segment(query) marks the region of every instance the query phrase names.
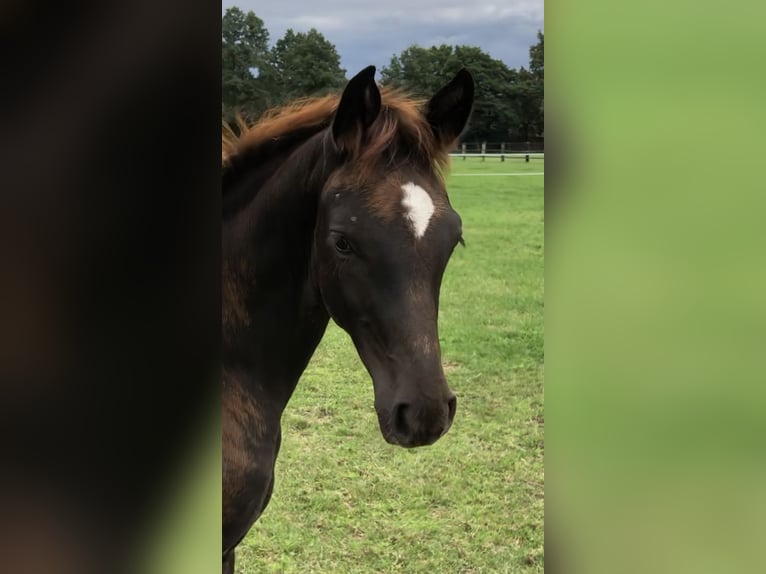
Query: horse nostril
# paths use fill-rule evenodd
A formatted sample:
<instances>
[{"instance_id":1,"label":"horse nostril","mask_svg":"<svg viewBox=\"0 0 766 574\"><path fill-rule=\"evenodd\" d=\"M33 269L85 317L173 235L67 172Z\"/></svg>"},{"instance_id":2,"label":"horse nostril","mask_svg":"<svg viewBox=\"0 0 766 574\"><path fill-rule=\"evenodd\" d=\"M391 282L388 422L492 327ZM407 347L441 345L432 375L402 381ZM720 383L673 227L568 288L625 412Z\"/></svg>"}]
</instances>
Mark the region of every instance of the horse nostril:
<instances>
[{"instance_id":1,"label":"horse nostril","mask_svg":"<svg viewBox=\"0 0 766 574\"><path fill-rule=\"evenodd\" d=\"M409 425L407 421L407 410L409 409L409 405L405 403L398 403L393 410L393 424L395 432L401 437L409 437L410 431Z\"/></svg>"},{"instance_id":2,"label":"horse nostril","mask_svg":"<svg viewBox=\"0 0 766 574\"><path fill-rule=\"evenodd\" d=\"M448 400L448 416L450 423L453 421L456 411L456 396L453 394Z\"/></svg>"}]
</instances>

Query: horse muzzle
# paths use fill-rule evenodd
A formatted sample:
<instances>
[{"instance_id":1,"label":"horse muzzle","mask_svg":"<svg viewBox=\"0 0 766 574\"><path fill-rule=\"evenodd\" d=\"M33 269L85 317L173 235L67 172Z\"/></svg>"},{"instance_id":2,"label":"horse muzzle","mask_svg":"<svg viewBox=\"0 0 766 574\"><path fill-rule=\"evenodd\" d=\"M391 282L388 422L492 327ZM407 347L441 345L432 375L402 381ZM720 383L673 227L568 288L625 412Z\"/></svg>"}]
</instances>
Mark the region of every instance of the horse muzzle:
<instances>
[{"instance_id":1,"label":"horse muzzle","mask_svg":"<svg viewBox=\"0 0 766 574\"><path fill-rule=\"evenodd\" d=\"M450 428L456 412L456 397L451 391L444 401L399 401L389 410L383 412L379 411L378 416L381 429L384 438L387 442L407 448L431 445L444 435Z\"/></svg>"}]
</instances>

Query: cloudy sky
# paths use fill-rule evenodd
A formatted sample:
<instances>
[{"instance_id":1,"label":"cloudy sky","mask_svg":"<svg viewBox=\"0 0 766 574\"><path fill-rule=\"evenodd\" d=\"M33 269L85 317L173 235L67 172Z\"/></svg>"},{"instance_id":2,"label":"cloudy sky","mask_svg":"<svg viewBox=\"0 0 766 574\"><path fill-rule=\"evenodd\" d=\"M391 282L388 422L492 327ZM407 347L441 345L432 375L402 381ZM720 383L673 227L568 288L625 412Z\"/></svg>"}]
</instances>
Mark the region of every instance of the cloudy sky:
<instances>
[{"instance_id":1,"label":"cloudy sky","mask_svg":"<svg viewBox=\"0 0 766 574\"><path fill-rule=\"evenodd\" d=\"M222 0L222 10L236 5L246 12L251 10L263 20L270 34L272 44L281 37L288 28L304 32L314 27L336 46L341 58L341 64L349 77L369 64L377 65L378 70L389 63L391 57L414 43L424 47L442 44L464 44L478 46L495 58L503 61L510 67L528 66L528 50L536 41L537 30L544 31L544 0L378 0L374 2L360 0Z\"/></svg>"}]
</instances>

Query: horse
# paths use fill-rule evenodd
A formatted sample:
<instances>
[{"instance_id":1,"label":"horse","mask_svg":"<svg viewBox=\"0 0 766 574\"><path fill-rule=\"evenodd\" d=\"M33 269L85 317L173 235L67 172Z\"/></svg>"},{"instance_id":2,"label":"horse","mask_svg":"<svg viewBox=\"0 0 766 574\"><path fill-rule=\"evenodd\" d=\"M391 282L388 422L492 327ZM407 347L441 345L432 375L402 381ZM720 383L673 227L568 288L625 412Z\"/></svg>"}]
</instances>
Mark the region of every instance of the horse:
<instances>
[{"instance_id":1,"label":"horse","mask_svg":"<svg viewBox=\"0 0 766 574\"><path fill-rule=\"evenodd\" d=\"M465 68L426 101L414 99L401 90L377 87L371 65L349 80L341 94L301 100L271 111L252 126L240 121L239 133L225 123L222 138L222 305L223 573L234 571L235 549L270 502L274 484L274 467L281 443L281 416L331 319L348 333L372 380L379 428L386 442L408 448L433 444L450 429L456 410L456 396L448 386L442 366L437 321L441 280L456 245L463 243L461 218L451 206L444 183L450 152L466 125L473 106L474 80Z\"/></svg>"}]
</instances>

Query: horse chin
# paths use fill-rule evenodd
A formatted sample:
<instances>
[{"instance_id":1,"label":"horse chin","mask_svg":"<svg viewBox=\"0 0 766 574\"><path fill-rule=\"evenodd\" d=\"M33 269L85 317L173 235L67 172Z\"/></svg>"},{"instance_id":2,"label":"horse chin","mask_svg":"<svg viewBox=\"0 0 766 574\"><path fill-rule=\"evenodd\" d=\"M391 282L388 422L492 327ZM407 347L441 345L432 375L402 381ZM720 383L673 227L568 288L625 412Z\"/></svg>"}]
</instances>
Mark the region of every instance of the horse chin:
<instances>
[{"instance_id":1,"label":"horse chin","mask_svg":"<svg viewBox=\"0 0 766 574\"><path fill-rule=\"evenodd\" d=\"M376 409L380 431L382 436L387 443L397 446L402 446L399 440L398 440L390 426L391 417L390 412L384 409Z\"/></svg>"},{"instance_id":2,"label":"horse chin","mask_svg":"<svg viewBox=\"0 0 766 574\"><path fill-rule=\"evenodd\" d=\"M402 446L401 444L393 434L389 433L388 434L384 434L382 435L385 441L390 444L393 445L398 446Z\"/></svg>"}]
</instances>

